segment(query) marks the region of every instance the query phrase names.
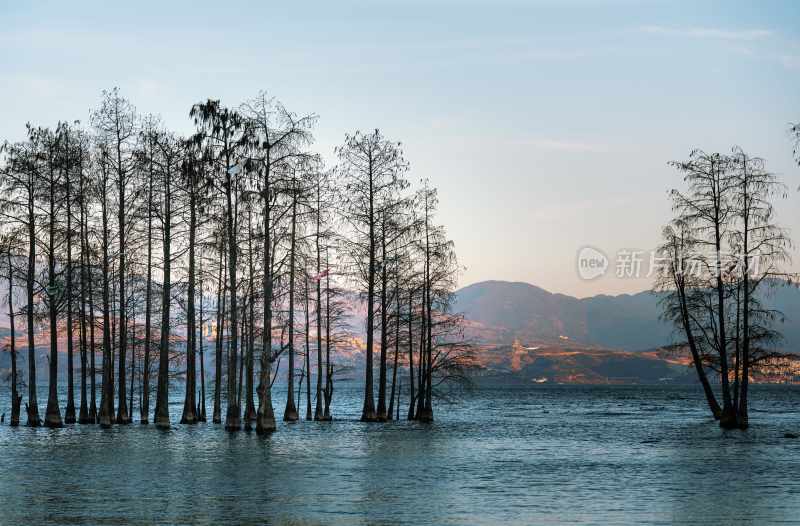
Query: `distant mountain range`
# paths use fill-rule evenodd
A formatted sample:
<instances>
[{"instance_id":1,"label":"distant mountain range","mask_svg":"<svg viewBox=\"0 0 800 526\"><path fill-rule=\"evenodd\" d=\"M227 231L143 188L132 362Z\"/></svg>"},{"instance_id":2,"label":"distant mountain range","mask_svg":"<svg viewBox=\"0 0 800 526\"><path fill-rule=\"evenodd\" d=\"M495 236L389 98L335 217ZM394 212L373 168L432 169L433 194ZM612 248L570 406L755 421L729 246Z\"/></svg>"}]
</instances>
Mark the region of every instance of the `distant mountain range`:
<instances>
[{"instance_id":1,"label":"distant mountain range","mask_svg":"<svg viewBox=\"0 0 800 526\"><path fill-rule=\"evenodd\" d=\"M681 338L672 326L660 320L659 295L649 292L613 296L603 295L581 299L561 294L555 294L527 283L499 281L485 281L465 287L457 292L454 310L465 315L467 337L476 344L483 369L476 379L481 386L522 386L534 383L620 383L631 384L654 383L693 383L697 381L688 356L663 349ZM773 289L766 302L770 307L783 311L787 318L776 326L785 336L783 351L800 353L800 292L796 287L782 286ZM755 376L755 382L783 382L797 379L769 373Z\"/></svg>"},{"instance_id":2,"label":"distant mountain range","mask_svg":"<svg viewBox=\"0 0 800 526\"><path fill-rule=\"evenodd\" d=\"M454 310L463 313L468 321L468 334L478 342L508 345L517 340L524 342L565 342L631 351L655 349L673 343L679 335L672 326L660 320L659 296L651 292L611 296L602 295L581 299L551 292L527 283L500 281L483 281L458 290ZM773 288L765 303L785 313L786 320L776 326L785 336L783 349L789 352L800 352L800 290L790 285Z\"/></svg>"}]
</instances>

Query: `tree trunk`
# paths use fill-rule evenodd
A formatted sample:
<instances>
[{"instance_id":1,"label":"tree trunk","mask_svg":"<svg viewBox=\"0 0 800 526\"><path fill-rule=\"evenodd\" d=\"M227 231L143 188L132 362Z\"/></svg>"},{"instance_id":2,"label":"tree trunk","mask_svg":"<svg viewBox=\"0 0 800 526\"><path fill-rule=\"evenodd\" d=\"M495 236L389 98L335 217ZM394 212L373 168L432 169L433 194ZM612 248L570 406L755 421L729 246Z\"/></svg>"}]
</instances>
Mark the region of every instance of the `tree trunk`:
<instances>
[{"instance_id":1,"label":"tree trunk","mask_svg":"<svg viewBox=\"0 0 800 526\"><path fill-rule=\"evenodd\" d=\"M171 185L169 167L165 176L163 223L163 266L162 313L160 333L159 360L159 366L154 423L158 428L165 429L170 428L168 396L169 392L169 357L171 286Z\"/></svg>"},{"instance_id":2,"label":"tree trunk","mask_svg":"<svg viewBox=\"0 0 800 526\"><path fill-rule=\"evenodd\" d=\"M16 341L13 302L13 269L10 246L7 254L8 272L8 298L10 337L11 379L11 398L12 406L10 424L13 427L18 426L20 421L21 397L18 393L18 380L16 346Z\"/></svg>"},{"instance_id":3,"label":"tree trunk","mask_svg":"<svg viewBox=\"0 0 800 526\"><path fill-rule=\"evenodd\" d=\"M375 227L373 175L372 158L370 154L369 165L369 186L368 190L369 202L369 250L367 304L366 337L365 392L361 421L370 422L377 420L374 404L373 381L374 312L375 258Z\"/></svg>"},{"instance_id":4,"label":"tree trunk","mask_svg":"<svg viewBox=\"0 0 800 526\"><path fill-rule=\"evenodd\" d=\"M203 256L201 252L200 261L200 281L199 285L200 293L199 316L200 335L199 340L200 372L200 389L198 417L199 421L203 422L207 422L206 407L206 398L205 375L204 361L205 333L204 329L205 325L204 312L204 298L203 275Z\"/></svg>"},{"instance_id":5,"label":"tree trunk","mask_svg":"<svg viewBox=\"0 0 800 526\"><path fill-rule=\"evenodd\" d=\"M95 328L96 319L95 316L95 305L92 284L93 280L90 275L87 280L89 317L89 325L90 387L90 399L89 416L88 421L92 424L97 423L98 415L96 397L96 351ZM87 263L91 269L91 254L87 249ZM88 227L87 229L86 244L88 248Z\"/></svg>"},{"instance_id":6,"label":"tree trunk","mask_svg":"<svg viewBox=\"0 0 800 526\"><path fill-rule=\"evenodd\" d=\"M378 421L383 421L387 419L386 399L387 383L387 347L388 343L387 326L387 273L386 250L386 224L385 217L386 211L382 215L381 240L381 291L380 295L381 325L380 329L381 333L379 373L379 387L377 417Z\"/></svg>"},{"instance_id":7,"label":"tree trunk","mask_svg":"<svg viewBox=\"0 0 800 526\"><path fill-rule=\"evenodd\" d=\"M748 397L750 366L750 341L749 322L750 306L749 245L750 204L748 194L748 181L746 164L743 182L744 205L743 222L743 246L744 262L743 283L744 293L742 334L743 338L742 353L742 374L739 397L738 416L737 414L738 424L741 429L745 429L749 426L748 403Z\"/></svg>"},{"instance_id":8,"label":"tree trunk","mask_svg":"<svg viewBox=\"0 0 800 526\"><path fill-rule=\"evenodd\" d=\"M118 218L118 228L119 252L118 257L119 265L118 269L119 275L119 338L118 407L116 419L117 423L123 425L132 423L127 410L125 371L127 347L127 316L126 273L127 269L126 264L126 200L125 196L126 186L125 176L122 163L121 142L118 135L116 145L118 193L119 197Z\"/></svg>"},{"instance_id":9,"label":"tree trunk","mask_svg":"<svg viewBox=\"0 0 800 526\"><path fill-rule=\"evenodd\" d=\"M718 330L719 336L718 347L720 359L720 366L721 386L723 397L723 407L720 419L720 427L730 428L736 426L736 415L732 403L728 376L729 372L727 356L727 342L725 327L725 304L721 264L722 249L721 245L722 241L720 210L720 205L715 205L715 235L716 277L718 320Z\"/></svg>"},{"instance_id":10,"label":"tree trunk","mask_svg":"<svg viewBox=\"0 0 800 526\"><path fill-rule=\"evenodd\" d=\"M49 394L44 423L46 427L54 428L63 427L63 422L61 416L58 397L58 356L57 297L55 260L56 212L55 204L56 200L55 189L56 185L55 176L51 169L49 189L49 236L47 257L48 261L48 305L50 340L49 378Z\"/></svg>"},{"instance_id":11,"label":"tree trunk","mask_svg":"<svg viewBox=\"0 0 800 526\"><path fill-rule=\"evenodd\" d=\"M409 288L408 309L408 341L409 373L409 406L407 416L407 420L414 420L414 410L415 394L414 385L413 344L413 290Z\"/></svg>"},{"instance_id":12,"label":"tree trunk","mask_svg":"<svg viewBox=\"0 0 800 526\"><path fill-rule=\"evenodd\" d=\"M295 280L295 270L296 264L295 260L296 230L296 204L297 200L296 189L296 184L293 180L292 212L291 213L291 233L290 246L289 311L288 334L289 357L287 385L287 400L283 420L289 422L295 422L299 418L294 400L294 314Z\"/></svg>"},{"instance_id":13,"label":"tree trunk","mask_svg":"<svg viewBox=\"0 0 800 526\"><path fill-rule=\"evenodd\" d=\"M400 336L400 315L401 311L400 302L399 277L399 267L397 273L395 291L396 307L394 359L392 375L390 400L387 417L390 421L393 417L393 412L395 400L399 352Z\"/></svg>"},{"instance_id":14,"label":"tree trunk","mask_svg":"<svg viewBox=\"0 0 800 526\"><path fill-rule=\"evenodd\" d=\"M223 229L220 245L219 267L217 293L217 302L216 306L217 310L215 348L215 380L214 403L212 415L212 423L219 424L222 422L221 417L222 361L223 362L222 352L226 299L225 283L227 282L227 266L225 244L224 240L225 234Z\"/></svg>"},{"instance_id":15,"label":"tree trunk","mask_svg":"<svg viewBox=\"0 0 800 526\"><path fill-rule=\"evenodd\" d=\"M103 280L103 338L102 383L100 409L98 419L100 426L108 429L112 423L112 401L111 384L113 374L111 360L111 334L110 330L111 324L111 309L109 293L110 277L109 252L107 201L104 184L104 194L101 198L102 202L102 218L103 260L102 264Z\"/></svg>"},{"instance_id":16,"label":"tree trunk","mask_svg":"<svg viewBox=\"0 0 800 526\"><path fill-rule=\"evenodd\" d=\"M195 396L196 386L196 340L197 334L195 304L195 250L197 221L196 212L196 199L194 185L194 181L189 181L189 212L188 273L187 322L186 377L185 396L183 412L181 420L181 424L195 424L198 420L196 412L196 400ZM190 173L189 178L194 178Z\"/></svg>"},{"instance_id":17,"label":"tree trunk","mask_svg":"<svg viewBox=\"0 0 800 526\"><path fill-rule=\"evenodd\" d=\"M425 307L424 316L426 317L425 330L426 332L423 347L426 355L425 364L425 372L424 403L422 411L418 413L417 418L419 421L429 422L433 421L432 397L432 376L433 366L432 361L433 357L432 352L432 323L433 325L431 292L432 284L430 266L431 262L431 258L429 232L429 212L428 195L426 191L425 198L425 255L424 278L423 299L425 303Z\"/></svg>"},{"instance_id":18,"label":"tree trunk","mask_svg":"<svg viewBox=\"0 0 800 526\"><path fill-rule=\"evenodd\" d=\"M244 304L242 308L241 327L241 338L243 350L240 354L240 359L238 364L239 370L238 377L236 401L238 407L241 407L243 388L243 383L246 355L244 351L244 346L247 341L247 318L246 305L247 299L246 295L243 299Z\"/></svg>"},{"instance_id":19,"label":"tree trunk","mask_svg":"<svg viewBox=\"0 0 800 526\"><path fill-rule=\"evenodd\" d=\"M425 409L420 419L427 422L433 421L432 396L433 351L432 340L432 328L433 324L431 290L432 286L430 274L430 249L426 233L426 269L427 274L426 283L426 293L427 297L426 312L427 319L426 328L426 386ZM427 233L427 217L426 219L426 231Z\"/></svg>"},{"instance_id":20,"label":"tree trunk","mask_svg":"<svg viewBox=\"0 0 800 526\"><path fill-rule=\"evenodd\" d=\"M713 417L718 420L721 418L722 412L710 384L699 353L691 326L685 297L683 285L677 282L683 324L696 372L699 380L703 388L706 399Z\"/></svg>"},{"instance_id":21,"label":"tree trunk","mask_svg":"<svg viewBox=\"0 0 800 526\"><path fill-rule=\"evenodd\" d=\"M419 349L418 353L419 361L418 359L417 384L418 388L414 420L419 419L424 410L424 406L426 387L426 377L427 369L425 365L426 361L425 344L425 327L427 322L425 314L426 304L424 291L425 285L423 284L421 289L422 295L421 301L420 324Z\"/></svg>"},{"instance_id":22,"label":"tree trunk","mask_svg":"<svg viewBox=\"0 0 800 526\"><path fill-rule=\"evenodd\" d=\"M733 395L733 407L738 413L739 401L740 367L741 363L741 283L737 283L737 287L735 299L736 301L736 308L734 346L734 372Z\"/></svg>"},{"instance_id":23,"label":"tree trunk","mask_svg":"<svg viewBox=\"0 0 800 526\"><path fill-rule=\"evenodd\" d=\"M307 379L306 383L307 391L307 403L306 420L312 420L311 397L311 387L310 364L310 312L310 296L307 277L304 279L305 283L305 374Z\"/></svg>"},{"instance_id":24,"label":"tree trunk","mask_svg":"<svg viewBox=\"0 0 800 526\"><path fill-rule=\"evenodd\" d=\"M154 179L153 168L151 159L148 180L148 194L147 245L145 308L145 325L144 360L142 378L142 398L140 410L140 424L145 425L149 424L150 400L150 384L151 362L152 332L152 273L153 229L153 212L152 208Z\"/></svg>"},{"instance_id":25,"label":"tree trunk","mask_svg":"<svg viewBox=\"0 0 800 526\"><path fill-rule=\"evenodd\" d=\"M317 367L316 390L316 401L314 415L314 420L322 420L324 416L322 385L323 368L322 367L322 318L321 283L322 278L320 240L321 218L320 184L318 178L317 183L317 203L316 226L316 235L315 239L316 243L316 307L317 319L316 323L317 335Z\"/></svg>"},{"instance_id":26,"label":"tree trunk","mask_svg":"<svg viewBox=\"0 0 800 526\"><path fill-rule=\"evenodd\" d=\"M86 199L83 170L81 161L79 170L80 208L79 224L80 250L80 288L79 339L81 366L81 390L78 423L83 424L90 424L89 412L87 401L87 355L88 351L87 344L87 324L86 301L87 270L88 260L87 256L88 246L85 224L86 217L84 203Z\"/></svg>"},{"instance_id":27,"label":"tree trunk","mask_svg":"<svg viewBox=\"0 0 800 526\"><path fill-rule=\"evenodd\" d=\"M132 418L134 405L135 375L136 370L135 368L136 346L136 328L135 317L132 321L131 334L131 349L130 372L130 391L128 397L128 412L132 423Z\"/></svg>"},{"instance_id":28,"label":"tree trunk","mask_svg":"<svg viewBox=\"0 0 800 526\"><path fill-rule=\"evenodd\" d=\"M226 213L228 244L229 255L228 260L228 268L230 299L230 349L228 359L228 402L225 425L225 429L229 431L237 431L241 429L241 411L237 399L236 370L238 360L239 332L239 326L237 300L237 267L238 251L235 226L234 222L233 189L234 183L230 169L232 167L229 150L226 144L226 198L227 204Z\"/></svg>"},{"instance_id":29,"label":"tree trunk","mask_svg":"<svg viewBox=\"0 0 800 526\"><path fill-rule=\"evenodd\" d=\"M254 348L255 344L254 293L255 289L254 276L253 243L252 212L248 204L248 257L249 301L248 324L249 322L247 345L247 368L246 391L245 418L245 428L249 430L252 429L252 424L256 419L256 411L254 401Z\"/></svg>"},{"instance_id":30,"label":"tree trunk","mask_svg":"<svg viewBox=\"0 0 800 526\"><path fill-rule=\"evenodd\" d=\"M264 201L263 216L264 239L263 250L263 313L262 348L261 355L259 384L257 389L259 402L256 420L256 431L260 436L276 430L276 425L271 397L272 332L272 263L270 217L270 192L269 163L267 161L265 171L263 203Z\"/></svg>"},{"instance_id":31,"label":"tree trunk","mask_svg":"<svg viewBox=\"0 0 800 526\"><path fill-rule=\"evenodd\" d=\"M68 381L67 392L67 402L64 419L64 423L73 425L76 421L76 413L74 395L74 351L73 340L74 332L73 321L72 266L72 206L71 198L70 177L69 170L65 171L66 178L65 183L66 197L66 218L67 222L66 241L67 248L66 261L66 311L67 365L67 377ZM67 145L67 152L70 150Z\"/></svg>"},{"instance_id":32,"label":"tree trunk","mask_svg":"<svg viewBox=\"0 0 800 526\"><path fill-rule=\"evenodd\" d=\"M27 326L28 370L28 392L27 415L27 425L31 427L38 427L41 423L38 412L36 370L34 320L34 290L36 259L36 229L34 209L34 189L33 175L29 175L28 184L28 219L27 223L28 231L28 264L26 275L27 312L26 310Z\"/></svg>"},{"instance_id":33,"label":"tree trunk","mask_svg":"<svg viewBox=\"0 0 800 526\"><path fill-rule=\"evenodd\" d=\"M332 419L330 409L332 399L333 385L333 368L330 359L330 347L331 341L330 328L331 322L330 299L330 264L328 258L328 250L326 247L326 267L329 271L326 275L326 319L325 326L326 334L325 338L326 344L326 350L325 369L326 373L325 396L324 412L322 420L330 421Z\"/></svg>"}]
</instances>

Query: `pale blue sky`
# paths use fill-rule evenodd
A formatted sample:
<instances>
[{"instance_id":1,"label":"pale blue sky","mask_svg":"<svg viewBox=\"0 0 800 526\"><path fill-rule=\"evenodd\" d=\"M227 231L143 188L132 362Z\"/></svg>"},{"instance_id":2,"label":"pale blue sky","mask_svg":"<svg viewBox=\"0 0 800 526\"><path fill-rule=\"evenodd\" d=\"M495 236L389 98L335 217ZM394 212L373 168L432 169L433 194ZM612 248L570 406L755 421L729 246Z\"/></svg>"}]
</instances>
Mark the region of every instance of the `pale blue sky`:
<instances>
[{"instance_id":1,"label":"pale blue sky","mask_svg":"<svg viewBox=\"0 0 800 526\"><path fill-rule=\"evenodd\" d=\"M793 189L800 181L800 169L792 163L788 123L800 120L800 2L473 1L403 2L135 2L112 6L110 2L0 2L0 138L21 139L26 121L50 125L61 119L86 119L102 89L118 85L140 111L160 114L168 126L183 133L191 130L187 114L192 103L213 96L232 106L266 88L295 112L320 114L316 148L332 161L332 151L347 131L380 127L386 135L404 142L414 181L427 176L441 189L441 221L447 225L465 267L461 285L487 279L524 280L554 291L582 296L643 290L649 281L607 278L582 282L575 271L575 254L582 245L594 245L612 255L623 248L652 249L669 214L667 190L680 182L666 161L684 158L692 147L726 152L734 143L766 159ZM794 194L778 207L782 222L800 237L800 196Z\"/></svg>"}]
</instances>

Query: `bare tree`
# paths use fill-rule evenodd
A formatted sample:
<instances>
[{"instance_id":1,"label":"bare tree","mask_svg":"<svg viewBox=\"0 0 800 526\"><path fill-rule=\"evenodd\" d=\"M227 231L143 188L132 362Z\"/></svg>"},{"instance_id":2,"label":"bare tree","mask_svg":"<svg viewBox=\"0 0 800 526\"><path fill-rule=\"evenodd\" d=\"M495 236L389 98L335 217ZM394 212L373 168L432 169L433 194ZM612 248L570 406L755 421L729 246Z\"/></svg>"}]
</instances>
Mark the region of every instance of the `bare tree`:
<instances>
[{"instance_id":1,"label":"bare tree","mask_svg":"<svg viewBox=\"0 0 800 526\"><path fill-rule=\"evenodd\" d=\"M156 395L156 405L154 417L154 424L160 428L169 428L170 424L168 407L169 385L170 337L171 331L171 305L172 301L171 290L172 281L171 272L173 255L171 251L172 245L173 213L173 195L181 167L184 163L184 146L181 140L168 134L164 134L159 137L157 145L159 152L159 182L161 186L161 208L158 213L160 217L162 228L162 246L163 252L161 318L159 356L158 383Z\"/></svg>"},{"instance_id":2,"label":"bare tree","mask_svg":"<svg viewBox=\"0 0 800 526\"><path fill-rule=\"evenodd\" d=\"M118 268L119 328L118 392L119 400L116 418L118 424L128 424L132 421L127 411L126 394L125 367L128 341L128 329L126 284L127 230L128 209L131 205L127 193L134 174L135 166L135 158L134 153L139 123L135 108L120 93L118 88L114 88L110 91L104 91L100 107L92 115L93 124L109 149L108 161L113 175L116 189L117 207Z\"/></svg>"},{"instance_id":3,"label":"bare tree","mask_svg":"<svg viewBox=\"0 0 800 526\"><path fill-rule=\"evenodd\" d=\"M198 129L194 138L207 152L214 165L214 174L218 177L217 184L221 186L225 196L225 215L228 256L228 273L230 297L230 351L228 359L228 405L225 426L227 430L234 431L241 429L241 410L237 402L236 365L238 360L239 338L239 327L237 297L238 242L235 225L241 190L240 179L244 152L248 143L249 131L246 120L237 112L221 106L218 100L208 100L207 102L194 105L190 113Z\"/></svg>"},{"instance_id":4,"label":"bare tree","mask_svg":"<svg viewBox=\"0 0 800 526\"><path fill-rule=\"evenodd\" d=\"M382 416L376 412L374 399L373 362L375 319L375 298L377 249L379 226L378 222L381 214L380 205L383 195L396 186L398 178L407 170L407 164L403 156L400 144L388 140L376 129L372 134L357 132L346 136L344 144L336 149L339 160L337 170L344 186L343 212L354 233L353 239L348 241L345 248L352 262L354 276L363 289L367 305L365 390L361 421L378 421Z\"/></svg>"},{"instance_id":5,"label":"bare tree","mask_svg":"<svg viewBox=\"0 0 800 526\"><path fill-rule=\"evenodd\" d=\"M725 156L715 153L708 154L700 150L693 150L688 161L671 163L683 176L689 190L685 194L676 190L672 191L674 207L680 218L698 231L696 237L699 243L714 250L707 265L712 269L712 279L709 285L714 288L716 295L717 333L715 346L719 355L720 375L723 404L720 420L721 427L736 427L736 417L730 388L728 359L729 335L726 331L726 319L725 286L723 282L722 255L729 220L732 213L730 195L733 183L729 175L729 159Z\"/></svg>"},{"instance_id":6,"label":"bare tree","mask_svg":"<svg viewBox=\"0 0 800 526\"><path fill-rule=\"evenodd\" d=\"M782 314L763 307L758 289L779 283L774 278L788 277L781 267L788 259L789 235L774 222L773 200L786 192L773 174L765 170L763 160L751 157L737 147L731 155L709 154L695 149L687 162L671 163L681 171L688 186L688 192L671 192L677 217L665 232L665 244L662 248L672 263L659 277L657 289L667 293L662 302L665 317L681 325L712 413L719 418L721 427L748 427L748 390L751 373L758 363L776 355L770 348L781 338L771 325ZM721 411L704 377L705 365L719 371L723 403Z\"/></svg>"},{"instance_id":7,"label":"bare tree","mask_svg":"<svg viewBox=\"0 0 800 526\"><path fill-rule=\"evenodd\" d=\"M21 254L18 229L1 234L0 239L0 256L2 260L4 273L3 277L7 279L8 289L7 299L10 333L7 349L10 355L11 367L11 378L10 376L12 406L10 420L10 424L13 428L19 425L22 396L18 392L19 385L17 364L15 311L14 302L14 283L17 275L16 266Z\"/></svg>"},{"instance_id":8,"label":"bare tree","mask_svg":"<svg viewBox=\"0 0 800 526\"><path fill-rule=\"evenodd\" d=\"M254 99L242 105L242 113L248 118L252 132L252 165L259 177L257 186L261 194L262 206L263 237L262 316L261 369L258 392L259 396L259 406L256 428L262 434L275 430L275 424L269 384L271 364L276 358L272 352L272 304L274 300L274 255L273 246L276 221L281 219L274 214L278 195L276 188L280 183L276 179L283 167L304 155L303 148L312 142L311 130L316 120L315 114L299 117L289 111L279 102L262 91Z\"/></svg>"},{"instance_id":9,"label":"bare tree","mask_svg":"<svg viewBox=\"0 0 800 526\"><path fill-rule=\"evenodd\" d=\"M788 248L790 244L788 233L775 222L772 200L778 197L785 197L787 191L774 174L766 170L764 159L749 156L739 147L733 149L732 159L734 191L733 206L737 221L733 242L741 256L737 270L742 283L741 330L741 381L737 373L738 394L737 419L739 427L748 428L748 396L753 340L757 340L758 331L751 332L755 314L757 317L759 288L770 284L767 278L788 277L781 266L789 260Z\"/></svg>"},{"instance_id":10,"label":"bare tree","mask_svg":"<svg viewBox=\"0 0 800 526\"><path fill-rule=\"evenodd\" d=\"M2 216L5 223L12 225L17 224L24 229L27 243L27 266L25 270L26 305L25 309L28 364L28 400L26 405L27 425L34 428L41 424L38 411L34 329L35 304L34 300L37 266L37 210L36 206L37 188L42 172L40 145L41 140L39 130L28 124L27 129L27 141L13 144L5 143L4 148L7 158L2 171L3 185L3 192L0 198Z\"/></svg>"}]
</instances>

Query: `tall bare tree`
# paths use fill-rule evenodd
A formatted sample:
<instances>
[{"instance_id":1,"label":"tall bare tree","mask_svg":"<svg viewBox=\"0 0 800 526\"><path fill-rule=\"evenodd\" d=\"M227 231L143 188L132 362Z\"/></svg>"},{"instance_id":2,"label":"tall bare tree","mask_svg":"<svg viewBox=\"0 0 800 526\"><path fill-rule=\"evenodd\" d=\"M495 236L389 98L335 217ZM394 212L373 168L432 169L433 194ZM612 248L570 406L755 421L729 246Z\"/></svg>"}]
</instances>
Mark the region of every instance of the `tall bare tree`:
<instances>
[{"instance_id":1,"label":"tall bare tree","mask_svg":"<svg viewBox=\"0 0 800 526\"><path fill-rule=\"evenodd\" d=\"M224 194L225 202L225 231L227 235L230 318L230 350L228 358L228 404L225 425L226 430L233 431L241 429L241 409L237 401L236 366L238 361L239 341L239 308L237 302L237 290L238 244L236 222L241 191L242 166L244 162L244 154L249 143L249 128L246 121L239 112L221 106L219 100L208 100L207 102L194 105L190 113L198 130L194 138L208 153L211 160L214 164L214 174Z\"/></svg>"},{"instance_id":2,"label":"tall bare tree","mask_svg":"<svg viewBox=\"0 0 800 526\"><path fill-rule=\"evenodd\" d=\"M118 391L119 400L116 418L117 424L130 424L131 420L127 408L125 373L128 338L127 297L126 288L127 270L126 266L127 252L127 221L132 198L128 194L135 171L135 151L139 125L137 113L132 104L121 95L117 87L109 91L104 91L100 107L92 114L92 122L98 133L109 148L108 160L114 179L117 203L117 235L118 245L117 266L119 318L118 345L119 352L118 367Z\"/></svg>"},{"instance_id":3,"label":"tall bare tree","mask_svg":"<svg viewBox=\"0 0 800 526\"><path fill-rule=\"evenodd\" d=\"M337 149L339 163L337 170L344 187L343 202L344 214L354 233L353 239L348 240L345 248L352 262L353 274L365 295L367 309L366 336L365 393L361 421L379 421L381 417L376 410L374 396L373 365L375 318L375 295L377 264L377 246L379 238L379 222L382 211L380 207L384 195L396 186L398 178L408 169L400 144L386 139L377 129L373 133L367 134L359 132L346 136L344 144Z\"/></svg>"},{"instance_id":4,"label":"tall bare tree","mask_svg":"<svg viewBox=\"0 0 800 526\"><path fill-rule=\"evenodd\" d=\"M21 401L22 397L18 391L18 376L16 342L15 303L15 294L14 285L17 274L16 268L20 255L19 230L12 230L1 234L0 239L0 256L2 260L4 277L7 281L8 288L7 295L8 314L10 331L8 348L11 364L11 400L12 406L10 418L10 425L15 428L20 422Z\"/></svg>"},{"instance_id":5,"label":"tall bare tree","mask_svg":"<svg viewBox=\"0 0 800 526\"><path fill-rule=\"evenodd\" d=\"M0 197L0 211L5 223L12 225L17 224L24 229L27 245L27 265L25 271L26 304L25 308L28 367L28 397L26 408L28 426L35 427L41 425L38 409L35 346L35 301L37 266L37 240L38 210L36 204L38 183L43 175L43 166L40 153L41 135L38 129L29 124L26 129L27 141L18 143L5 143L3 147L7 157L2 172L3 193Z\"/></svg>"},{"instance_id":6,"label":"tall bare tree","mask_svg":"<svg viewBox=\"0 0 800 526\"><path fill-rule=\"evenodd\" d=\"M271 365L276 357L272 351L272 334L274 290L274 249L276 224L283 212L275 212L278 203L280 180L286 166L305 154L304 148L312 142L311 130L316 120L316 114L299 117L289 111L278 101L262 91L253 99L242 106L242 112L248 118L252 132L252 153L253 167L260 176L257 186L261 194L262 206L263 257L262 296L262 332L259 387L258 386L259 404L256 429L263 434L275 430L274 412L272 406L270 385Z\"/></svg>"}]
</instances>

